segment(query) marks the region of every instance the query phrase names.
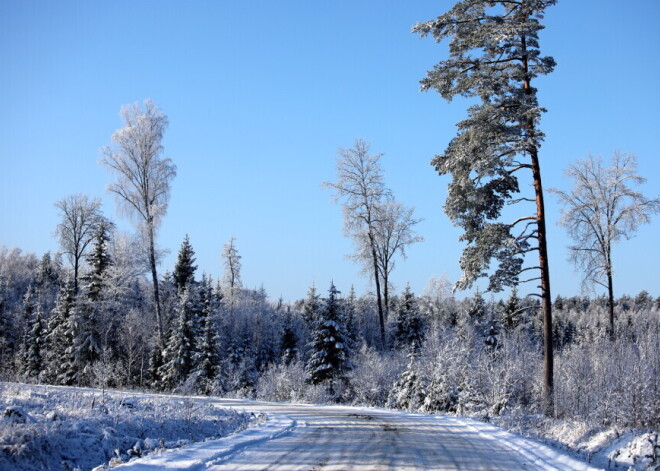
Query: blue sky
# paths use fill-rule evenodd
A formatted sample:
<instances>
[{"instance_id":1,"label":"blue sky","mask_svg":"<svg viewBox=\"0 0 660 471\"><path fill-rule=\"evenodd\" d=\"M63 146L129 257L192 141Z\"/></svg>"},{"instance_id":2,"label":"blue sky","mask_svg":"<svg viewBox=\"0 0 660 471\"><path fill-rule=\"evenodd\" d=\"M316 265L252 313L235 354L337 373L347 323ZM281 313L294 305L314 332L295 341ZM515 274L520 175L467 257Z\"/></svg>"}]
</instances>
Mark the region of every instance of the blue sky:
<instances>
[{"instance_id":1,"label":"blue sky","mask_svg":"<svg viewBox=\"0 0 660 471\"><path fill-rule=\"evenodd\" d=\"M413 206L424 221L417 227L426 240L410 248L408 260L400 260L392 279L399 290L409 281L416 292L422 292L429 278L444 274L453 282L459 277L460 233L442 211L448 177L438 177L428 162L455 136L455 123L465 116L465 101L445 102L435 93L420 93L418 83L428 69L445 57L447 46L410 34L412 24L436 17L452 6L450 1L347 1L325 2L295 1L100 1L56 2L8 0L0 2L0 164L0 244L39 254L59 248L52 234L59 219L53 203L69 194L81 192L103 200L105 213L128 231L132 227L117 214L113 198L104 190L114 177L98 163L101 149L120 125L120 105L149 98L159 103L171 122L164 141L165 153L178 167L168 212L160 231L159 246L171 250L159 270L171 269L184 234L189 234L201 272L219 276L222 245L233 235L243 260L243 282L249 287L264 286L271 297L301 298L313 281L324 291L332 279L342 292L354 284L359 293L368 290L369 282L345 256L352 251L351 242L343 236L341 210L320 182L333 180L337 146L349 147L357 137L372 141L372 151L386 153L382 161L388 183L398 200ZM547 139L540 153L545 187L568 187L561 172L569 163L590 153L608 156L616 149L637 154L647 196L660 195L658 143L660 96L657 92L660 1L564 0L547 10L541 50L557 60L556 72L537 81L540 101L548 110L541 123ZM643 289L660 296L658 236L660 217L615 248L615 294L635 294ZM548 195L549 235L553 296L580 294L580 276L566 260L568 241L556 223L559 208Z\"/></svg>"}]
</instances>

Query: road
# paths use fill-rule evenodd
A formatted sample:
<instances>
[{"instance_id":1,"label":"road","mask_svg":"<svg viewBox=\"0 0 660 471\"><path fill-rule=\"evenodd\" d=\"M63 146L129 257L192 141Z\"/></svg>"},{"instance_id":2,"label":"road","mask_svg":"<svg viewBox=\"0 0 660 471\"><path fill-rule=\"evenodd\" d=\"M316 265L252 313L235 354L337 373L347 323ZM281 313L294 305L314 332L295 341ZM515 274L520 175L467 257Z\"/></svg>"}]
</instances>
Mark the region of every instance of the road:
<instances>
[{"instance_id":1,"label":"road","mask_svg":"<svg viewBox=\"0 0 660 471\"><path fill-rule=\"evenodd\" d=\"M140 471L162 469L273 471L402 470L584 470L595 469L556 450L507 432L491 425L463 418L403 413L399 412L335 406L318 406L219 399L199 399L209 401L223 407L232 407L265 414L269 418L264 425L224 439L196 444L186 448L129 463L126 468Z\"/></svg>"}]
</instances>

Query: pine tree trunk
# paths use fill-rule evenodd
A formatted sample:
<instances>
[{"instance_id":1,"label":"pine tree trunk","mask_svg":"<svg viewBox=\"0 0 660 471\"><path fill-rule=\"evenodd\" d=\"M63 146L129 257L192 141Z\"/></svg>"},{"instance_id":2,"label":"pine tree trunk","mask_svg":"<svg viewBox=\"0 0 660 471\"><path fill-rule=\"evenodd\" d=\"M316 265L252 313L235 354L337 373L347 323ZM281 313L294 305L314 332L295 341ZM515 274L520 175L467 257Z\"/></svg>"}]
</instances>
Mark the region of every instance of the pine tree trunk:
<instances>
[{"instance_id":1,"label":"pine tree trunk","mask_svg":"<svg viewBox=\"0 0 660 471\"><path fill-rule=\"evenodd\" d=\"M544 330L544 404L545 414L550 417L554 417L554 374L552 320L552 308L549 271L549 264L547 252L547 247L544 204L541 177L537 152L535 148L531 154L534 185L536 195L537 213L538 246L539 250L539 264L541 272L541 293Z\"/></svg>"},{"instance_id":2,"label":"pine tree trunk","mask_svg":"<svg viewBox=\"0 0 660 471\"><path fill-rule=\"evenodd\" d=\"M546 416L554 417L554 369L552 323L552 304L550 287L549 264L547 249L547 237L543 192L540 168L538 156L538 148L533 144L529 150L531 161L537 211L537 229L540 275L541 281L541 293L543 316L544 334L544 408ZM523 87L525 94L530 95L534 92L531 86L528 71L528 58L526 50L526 40L523 35L521 42L522 46L522 63L524 71ZM530 139L534 137L535 131L534 124L531 120L526 123Z\"/></svg>"}]
</instances>

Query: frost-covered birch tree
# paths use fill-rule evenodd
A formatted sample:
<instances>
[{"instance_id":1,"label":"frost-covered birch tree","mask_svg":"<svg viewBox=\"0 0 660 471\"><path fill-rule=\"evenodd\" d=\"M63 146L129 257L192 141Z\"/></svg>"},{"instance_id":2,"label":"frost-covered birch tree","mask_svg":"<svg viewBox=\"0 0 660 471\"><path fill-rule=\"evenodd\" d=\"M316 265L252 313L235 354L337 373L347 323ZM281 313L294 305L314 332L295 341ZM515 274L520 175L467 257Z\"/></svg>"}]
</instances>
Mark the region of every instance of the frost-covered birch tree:
<instances>
[{"instance_id":1,"label":"frost-covered birch tree","mask_svg":"<svg viewBox=\"0 0 660 471\"><path fill-rule=\"evenodd\" d=\"M344 221L344 230L347 235L357 239L358 255L365 263L365 270L371 273L375 283L381 342L385 346L385 324L381 285L381 278L378 266L378 258L376 241L377 207L382 201L391 198L390 191L385 187L383 171L379 161L383 154L370 154L370 144L362 139L357 139L352 148L339 148L336 163L338 182L324 184L336 191L336 200L343 199ZM364 253L366 257L359 256Z\"/></svg>"},{"instance_id":2,"label":"frost-covered birch tree","mask_svg":"<svg viewBox=\"0 0 660 471\"><path fill-rule=\"evenodd\" d=\"M241 266L241 257L239 254L235 243L236 239L235 237L231 237L229 241L224 246L223 251L221 256L223 261L224 269L223 280L229 295L233 299L236 292L241 286L241 280L240 276Z\"/></svg>"},{"instance_id":3,"label":"frost-covered birch tree","mask_svg":"<svg viewBox=\"0 0 660 471\"><path fill-rule=\"evenodd\" d=\"M112 135L113 147L102 148L102 163L114 171L118 180L107 188L116 195L122 208L137 221L138 227L145 237L147 245L146 252L152 277L154 298L160 342L164 342L163 326L158 285L156 243L156 232L166 212L170 194L170 182L176 175L176 167L169 158L162 158L163 149L162 141L168 122L167 117L153 101L145 100L143 104L135 103L123 106L120 113L125 126Z\"/></svg>"},{"instance_id":4,"label":"frost-covered birch tree","mask_svg":"<svg viewBox=\"0 0 660 471\"><path fill-rule=\"evenodd\" d=\"M584 272L583 287L599 285L608 290L609 335L614 339L614 303L612 246L623 238L630 239L639 226L650 221L651 214L660 212L660 198L649 199L632 187L642 184L647 180L637 174L637 160L634 154L615 152L608 167L604 166L602 158L591 156L570 165L565 171L565 175L572 180L573 185L571 191L553 190L563 207L560 223L575 242L569 248L571 261Z\"/></svg>"},{"instance_id":5,"label":"frost-covered birch tree","mask_svg":"<svg viewBox=\"0 0 660 471\"><path fill-rule=\"evenodd\" d=\"M449 39L449 57L435 65L421 82L422 90L435 89L448 101L457 96L477 99L476 103L468 108L468 118L458 123L458 135L451 140L445 152L432 160L432 164L441 175L451 174L445 210L452 222L465 230L460 239L467 243L460 261L463 274L456 286L460 289L468 289L479 277L489 277L489 290L495 291L518 284L524 270L536 272L528 281L539 282L544 322L544 396L546 413L553 414L553 373L552 310L546 236L544 200L539 159L539 150L544 137L539 125L541 114L544 110L538 103L534 79L553 70L555 63L552 57L541 55L538 32L544 28L540 22L547 7L555 4L557 0L464 0L457 2L451 10L434 20L416 24L412 30L423 37L430 35L438 42ZM505 205L512 202L533 203L534 207L517 219L502 221L502 211ZM534 195L519 197L519 177L533 185ZM523 268L524 255L537 251L539 263ZM493 259L497 266L495 270L490 270Z\"/></svg>"},{"instance_id":6,"label":"frost-covered birch tree","mask_svg":"<svg viewBox=\"0 0 660 471\"><path fill-rule=\"evenodd\" d=\"M101 202L95 198L91 199L82 194L76 194L65 197L54 205L59 209L61 220L57 227L56 231L63 254L67 255L73 268L73 281L74 293L78 292L80 265L84 255L97 230L97 226L101 220Z\"/></svg>"},{"instance_id":7,"label":"frost-covered birch tree","mask_svg":"<svg viewBox=\"0 0 660 471\"><path fill-rule=\"evenodd\" d=\"M379 319L381 343L385 347L385 323L387 319L389 295L389 277L394 268L396 255L406 256L406 247L423 239L414 232L414 226L421 220L414 218L414 210L394 200L392 193L385 185L383 171L379 161L383 154L370 155L370 144L359 138L351 149L340 148L336 162L338 182L324 184L335 191L335 198L343 201L345 234L354 239L356 249L351 258L362 264L364 269L374 280Z\"/></svg>"},{"instance_id":8,"label":"frost-covered birch tree","mask_svg":"<svg viewBox=\"0 0 660 471\"><path fill-rule=\"evenodd\" d=\"M400 255L405 259L408 246L423 241L423 237L417 234L414 228L421 220L414 216L414 208L406 206L399 202L392 199L378 204L375 208L376 218L374 228L374 236L376 252L376 263L379 275L382 281L381 286L385 321L389 319L390 291L390 276L396 265L396 256ZM371 247L371 241L364 232L354 235L357 245L357 250L353 257L356 261L365 263L365 269L370 261Z\"/></svg>"}]
</instances>

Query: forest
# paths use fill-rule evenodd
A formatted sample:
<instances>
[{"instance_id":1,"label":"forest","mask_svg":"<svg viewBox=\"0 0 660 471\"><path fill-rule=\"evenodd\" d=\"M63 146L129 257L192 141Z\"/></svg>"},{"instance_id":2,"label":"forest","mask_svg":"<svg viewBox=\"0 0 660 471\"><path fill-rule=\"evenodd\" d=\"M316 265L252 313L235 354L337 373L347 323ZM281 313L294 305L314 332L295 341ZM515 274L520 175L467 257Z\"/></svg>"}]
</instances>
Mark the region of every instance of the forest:
<instances>
[{"instance_id":1,"label":"forest","mask_svg":"<svg viewBox=\"0 0 660 471\"><path fill-rule=\"evenodd\" d=\"M240 282L240 258L234 241L228 242L224 252L226 276L216 281L196 274L194 250L189 239L183 240L175 267L159 280L163 309L164 344L159 343L153 298L138 254L139 244L104 230L96 230L76 294L71 270L49 252L40 257L4 247L0 252L2 380L11 381L234 396L279 401L332 402L399 408L411 411L448 412L486 417L515 412L541 412L543 332L538 302L512 294L508 299L495 301L478 292L462 300L456 300L446 279L433 279L424 294L416 295L408 289L390 299L385 346L380 341L376 303L373 295L356 296L350 287L342 294L334 287L310 287L305 298L290 304L269 300L265 289L245 289ZM624 296L616 300L616 339L609 338L607 297L555 297L553 339L556 349L557 376L555 397L557 417L610 425L648 427L660 426L660 356L660 300L643 291L634 297Z\"/></svg>"}]
</instances>

